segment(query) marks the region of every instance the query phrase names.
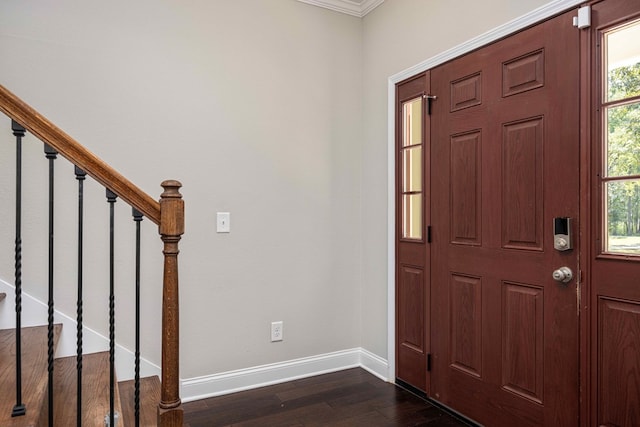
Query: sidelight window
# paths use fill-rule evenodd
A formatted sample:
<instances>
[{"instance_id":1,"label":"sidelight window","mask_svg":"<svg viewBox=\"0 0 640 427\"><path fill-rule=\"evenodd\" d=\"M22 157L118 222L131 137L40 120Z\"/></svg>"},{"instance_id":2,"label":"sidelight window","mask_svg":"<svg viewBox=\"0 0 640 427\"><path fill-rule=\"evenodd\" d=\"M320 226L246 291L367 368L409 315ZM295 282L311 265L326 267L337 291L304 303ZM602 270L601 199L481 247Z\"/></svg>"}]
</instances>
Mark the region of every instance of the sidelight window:
<instances>
[{"instance_id":1,"label":"sidelight window","mask_svg":"<svg viewBox=\"0 0 640 427\"><path fill-rule=\"evenodd\" d=\"M603 228L605 252L615 254L640 255L640 42L640 20L615 28L605 33L603 43L603 88L601 109L603 148L602 180L604 220Z\"/></svg>"},{"instance_id":2,"label":"sidelight window","mask_svg":"<svg viewBox=\"0 0 640 427\"><path fill-rule=\"evenodd\" d=\"M421 240L423 235L423 190L422 186L423 176L423 101L422 96L402 103L402 145L400 149L401 166L400 164L401 182L402 238L411 239Z\"/></svg>"}]
</instances>

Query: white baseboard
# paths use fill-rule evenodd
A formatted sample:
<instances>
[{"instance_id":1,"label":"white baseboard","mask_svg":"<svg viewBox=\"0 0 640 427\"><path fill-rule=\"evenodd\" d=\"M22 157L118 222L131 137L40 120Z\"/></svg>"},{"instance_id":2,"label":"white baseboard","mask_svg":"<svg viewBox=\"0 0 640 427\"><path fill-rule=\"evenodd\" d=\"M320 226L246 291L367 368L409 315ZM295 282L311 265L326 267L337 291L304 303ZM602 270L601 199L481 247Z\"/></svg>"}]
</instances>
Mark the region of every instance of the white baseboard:
<instances>
[{"instance_id":1,"label":"white baseboard","mask_svg":"<svg viewBox=\"0 0 640 427\"><path fill-rule=\"evenodd\" d=\"M54 316L54 323L63 325L55 356L57 358L76 355L76 335L77 323L75 319L55 309ZM48 309L47 304L22 291L22 302L21 325L25 327L47 325ZM7 296L0 306L0 329L6 329L15 328L15 312L13 303L15 292L14 286L0 279L0 292L5 292ZM118 344L117 343L115 359L117 378L121 381L133 379L134 375L134 352ZM109 339L91 328L83 326L83 352L87 354L109 350ZM140 366L140 373L141 377L156 375L160 377L161 371L160 367L141 357Z\"/></svg>"},{"instance_id":2,"label":"white baseboard","mask_svg":"<svg viewBox=\"0 0 640 427\"><path fill-rule=\"evenodd\" d=\"M213 375L181 380L181 395L183 402L187 402L222 395L309 377L356 367L361 367L385 381L388 370L387 361L361 348L353 349L335 352L250 368L231 371Z\"/></svg>"},{"instance_id":3,"label":"white baseboard","mask_svg":"<svg viewBox=\"0 0 640 427\"><path fill-rule=\"evenodd\" d=\"M394 382L394 377L389 377L389 366L388 361L366 350L361 348L361 362L360 366L372 374L384 381L390 382Z\"/></svg>"},{"instance_id":4,"label":"white baseboard","mask_svg":"<svg viewBox=\"0 0 640 427\"><path fill-rule=\"evenodd\" d=\"M384 381L388 381L389 366L386 360L362 348L346 350L211 375L181 380L181 396L183 401L187 402L275 384L356 367L361 367ZM57 310L55 310L55 322L63 325L62 331L56 352L56 358L76 355L76 320ZM47 321L47 305L23 291L22 296L22 320L22 327L46 325ZM0 292L6 292L7 298L0 304L0 329L15 328L15 313L12 302L15 291L14 287L0 279ZM120 345L116 345L116 370L119 381L133 379L134 354L130 350ZM83 348L86 353L90 353L108 350L108 338L85 326L83 330ZM142 358L141 363L141 376L161 375L160 367Z\"/></svg>"}]
</instances>

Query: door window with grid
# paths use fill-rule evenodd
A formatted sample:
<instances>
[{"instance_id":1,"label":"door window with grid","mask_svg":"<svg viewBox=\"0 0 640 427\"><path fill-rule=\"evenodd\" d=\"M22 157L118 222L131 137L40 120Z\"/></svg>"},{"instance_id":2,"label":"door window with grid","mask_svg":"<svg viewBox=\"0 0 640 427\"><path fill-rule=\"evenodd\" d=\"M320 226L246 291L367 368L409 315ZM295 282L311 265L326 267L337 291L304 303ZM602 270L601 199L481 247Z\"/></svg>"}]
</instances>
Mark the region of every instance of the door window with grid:
<instances>
[{"instance_id":1,"label":"door window with grid","mask_svg":"<svg viewBox=\"0 0 640 427\"><path fill-rule=\"evenodd\" d=\"M605 235L603 240L605 253L640 256L640 42L640 20L604 32L603 49L603 89L601 110L602 114L603 163L602 186L603 191L604 219L603 230Z\"/></svg>"}]
</instances>

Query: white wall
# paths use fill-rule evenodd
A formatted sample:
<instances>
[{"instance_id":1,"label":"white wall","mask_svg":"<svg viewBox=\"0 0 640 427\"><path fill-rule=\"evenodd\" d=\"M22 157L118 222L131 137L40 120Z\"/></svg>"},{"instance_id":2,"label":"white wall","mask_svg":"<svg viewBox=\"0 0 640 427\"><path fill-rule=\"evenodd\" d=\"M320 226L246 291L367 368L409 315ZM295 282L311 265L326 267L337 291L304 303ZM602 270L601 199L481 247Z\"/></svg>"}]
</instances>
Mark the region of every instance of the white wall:
<instances>
[{"instance_id":1,"label":"white wall","mask_svg":"<svg viewBox=\"0 0 640 427\"><path fill-rule=\"evenodd\" d=\"M187 224L181 252L181 377L189 378L361 346L386 359L387 355L387 87L388 77L546 3L542 0L447 1L443 0L388 0L361 20L290 0L147 0L106 2L70 0L5 1L0 3L0 81L155 197L160 194L159 182L169 177L183 181ZM149 328L158 326L160 245L154 227L146 225L144 278L149 301L145 320ZM0 277L12 283L13 223L1 221ZM74 195L58 196L68 207L60 209L58 235L74 236ZM86 267L92 281L104 282L103 245L92 244ZM0 181L11 181L10 138L0 131ZM95 190L89 238L104 234L105 211L94 206L102 201L102 190ZM96 306L107 297L102 285L91 285L92 307L87 315L94 329L105 315ZM226 236L214 233L215 211L231 211L232 233ZM284 320L284 343L269 343L269 323ZM146 337L149 360L158 362L158 337ZM73 289L58 297L63 310L74 313ZM28 194L43 192L35 178L45 171L29 172ZM131 342L129 317L118 323L121 339ZM74 260L59 271L60 281L73 281ZM47 229L45 223L30 221L24 233L35 235ZM46 281L45 273L29 273L28 286ZM58 253L74 254L73 241L58 244ZM29 250L35 258L47 257L44 243ZM68 186L75 185L69 171L55 175ZM46 201L28 202L30 211L46 210ZM0 205L1 218L12 218L10 203ZM46 299L42 287L29 291ZM130 267L122 267L121 276L130 277ZM3 200L12 193L0 187ZM124 249L123 260L131 257L130 249ZM121 228L133 229L128 218ZM128 307L132 303L124 296L119 298ZM39 157L42 148L29 148Z\"/></svg>"},{"instance_id":2,"label":"white wall","mask_svg":"<svg viewBox=\"0 0 640 427\"><path fill-rule=\"evenodd\" d=\"M360 213L362 65L361 20L291 0L150 0L124 1L1 1L0 6L0 82L156 198L161 192L160 181L170 178L180 179L186 204L186 232L181 244L181 376L187 378L356 347L360 345L361 292L361 240ZM106 221L106 208L99 207L86 229L87 259L85 263L86 323L105 333L101 320L106 318L105 262L96 254L105 252ZM159 332L159 283L161 272L160 244L156 229L149 225L144 229L147 252L142 278L152 303L142 322ZM68 233L69 244L58 243L58 255L70 258L58 274L60 281L74 282L75 195L58 212L58 240ZM46 300L46 242L25 248L25 284L29 292ZM13 229L10 203L2 202L0 276L13 283ZM46 175L40 144L32 144L33 159L25 191L32 195L47 183L31 177ZM13 169L11 137L2 131L1 182L14 182L7 170ZM231 234L215 233L215 211L231 211ZM75 313L73 289L57 294L58 308L69 314ZM284 320L284 343L270 343L270 321ZM159 337L146 336L145 353L152 361L159 362ZM27 219L24 234L46 237L46 223ZM120 338L131 343L131 316L120 317L117 332ZM70 187L75 186L70 168L61 161L56 177ZM120 283L119 301L130 307L131 284ZM27 212L46 212L45 200L25 202ZM89 184L92 203L103 203L103 190ZM121 261L131 258L131 249L125 249ZM1 194L12 200L11 186ZM0 125L7 130L8 120L2 119ZM131 278L128 266L121 275Z\"/></svg>"}]
</instances>

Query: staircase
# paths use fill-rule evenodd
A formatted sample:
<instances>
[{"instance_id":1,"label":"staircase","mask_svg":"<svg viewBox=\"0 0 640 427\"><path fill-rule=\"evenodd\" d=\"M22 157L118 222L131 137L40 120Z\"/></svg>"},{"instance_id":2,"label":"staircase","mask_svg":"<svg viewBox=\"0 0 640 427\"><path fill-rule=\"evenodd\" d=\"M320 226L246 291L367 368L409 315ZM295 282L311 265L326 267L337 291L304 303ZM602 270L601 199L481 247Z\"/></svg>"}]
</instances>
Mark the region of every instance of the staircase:
<instances>
[{"instance_id":1,"label":"staircase","mask_svg":"<svg viewBox=\"0 0 640 427\"><path fill-rule=\"evenodd\" d=\"M15 387L14 365L15 361L15 330L0 330L0 417L0 427L46 426L48 421L47 398L47 326L23 328L22 332L24 357L22 362L24 369L23 383L24 403L28 409L26 415L21 417L11 417L11 412L14 402L6 397L11 396ZM109 356L108 351L84 355L83 404L82 425L89 427L105 427L105 417L109 411ZM54 375L54 426L70 426L76 424L76 357L66 357L55 360ZM160 379L155 377L142 378L140 409L141 413L140 426L156 426L156 406L160 398ZM116 413L120 414L119 427L134 425L134 403L133 381L119 382L115 402ZM54 329L55 344L61 332L61 325L56 325Z\"/></svg>"},{"instance_id":2,"label":"staircase","mask_svg":"<svg viewBox=\"0 0 640 427\"><path fill-rule=\"evenodd\" d=\"M0 310L11 310L15 301L16 329L0 330L0 427L34 426L65 427L73 425L92 426L109 426L107 417L112 405L119 418L112 424L119 427L132 425L171 427L183 426L183 415L179 389L179 329L178 264L179 242L184 231L184 206L178 181L170 180L162 182L163 191L158 202L147 194L0 84L0 110L11 119L13 134L16 138L16 168L15 299L0 292ZM28 133L44 143L46 158L49 164L49 252L48 325L22 328L21 319L22 304L21 167L22 139ZM109 352L84 354L82 343L83 320L82 277L83 183L85 176L92 178L106 189L106 196L111 212L110 245ZM62 327L54 324L54 236L54 163L59 154L75 166L75 173L78 184L78 269L77 356L53 359ZM136 344L135 355L135 380L115 384L115 337L113 333L115 323L113 270L114 260L113 242L114 236L113 207L117 198L131 206L136 228L135 292L136 296L135 321ZM140 303L140 223L143 217L156 224L163 244L162 329L156 332L162 337L161 377L140 378ZM9 242L13 237L3 234L0 238ZM14 201L3 198L0 203L8 204Z\"/></svg>"}]
</instances>

